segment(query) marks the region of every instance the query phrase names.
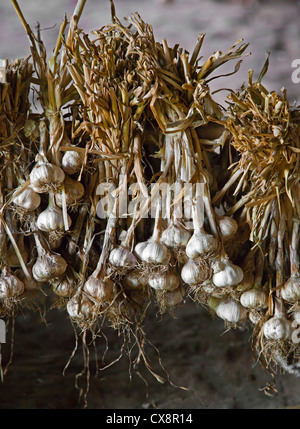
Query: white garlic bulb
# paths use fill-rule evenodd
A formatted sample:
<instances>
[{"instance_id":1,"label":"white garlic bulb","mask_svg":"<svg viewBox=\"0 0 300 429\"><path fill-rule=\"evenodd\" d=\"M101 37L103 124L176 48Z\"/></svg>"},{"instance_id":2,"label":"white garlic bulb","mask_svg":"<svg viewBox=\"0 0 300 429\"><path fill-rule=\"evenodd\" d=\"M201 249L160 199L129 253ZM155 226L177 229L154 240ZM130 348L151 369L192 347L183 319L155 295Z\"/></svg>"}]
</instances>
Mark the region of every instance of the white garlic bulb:
<instances>
[{"instance_id":1,"label":"white garlic bulb","mask_svg":"<svg viewBox=\"0 0 300 429\"><path fill-rule=\"evenodd\" d=\"M64 219L62 210L55 205L52 200L47 208L42 212L39 215L36 222L37 227L42 231L50 232L53 231L63 231L65 228ZM67 213L67 218L68 228L71 225L72 221L69 215Z\"/></svg>"},{"instance_id":2,"label":"white garlic bulb","mask_svg":"<svg viewBox=\"0 0 300 429\"><path fill-rule=\"evenodd\" d=\"M144 289L148 282L148 280L141 270L137 269L136 269L127 273L125 277L124 278L124 285L126 289Z\"/></svg>"},{"instance_id":3,"label":"white garlic bulb","mask_svg":"<svg viewBox=\"0 0 300 429\"><path fill-rule=\"evenodd\" d=\"M78 172L81 168L84 160L85 154L80 151L76 151L72 150L70 151L66 151L63 156L61 162L62 168L66 174L72 175Z\"/></svg>"},{"instance_id":4,"label":"white garlic bulb","mask_svg":"<svg viewBox=\"0 0 300 429\"><path fill-rule=\"evenodd\" d=\"M166 246L174 248L181 247L185 247L190 239L191 235L190 231L187 230L183 228L177 223L172 222L168 227L167 229L162 232L161 238L161 242L165 244Z\"/></svg>"},{"instance_id":5,"label":"white garlic bulb","mask_svg":"<svg viewBox=\"0 0 300 429\"><path fill-rule=\"evenodd\" d=\"M300 278L298 275L297 277L291 276L284 285L281 289L281 296L285 301L290 302L297 302L300 298Z\"/></svg>"},{"instance_id":6,"label":"white garlic bulb","mask_svg":"<svg viewBox=\"0 0 300 429\"><path fill-rule=\"evenodd\" d=\"M76 319L88 319L92 317L93 313L94 303L90 300L88 298L85 294L80 294L82 295L76 295L72 298L69 301L67 305L67 310L70 317Z\"/></svg>"},{"instance_id":7,"label":"white garlic bulb","mask_svg":"<svg viewBox=\"0 0 300 429\"><path fill-rule=\"evenodd\" d=\"M192 236L188 242L186 246L186 253L188 257L194 259L204 254L209 252L213 252L217 248L218 244L218 240L212 235L205 232L200 221L198 211L197 213L197 208L196 204L193 204L192 209L193 216L194 232Z\"/></svg>"},{"instance_id":8,"label":"white garlic bulb","mask_svg":"<svg viewBox=\"0 0 300 429\"><path fill-rule=\"evenodd\" d=\"M197 262L190 258L183 267L181 271L181 277L184 282L189 285L193 285L200 284L207 279L207 270L199 265Z\"/></svg>"},{"instance_id":9,"label":"white garlic bulb","mask_svg":"<svg viewBox=\"0 0 300 429\"><path fill-rule=\"evenodd\" d=\"M260 309L266 308L268 305L268 295L261 289L257 287L255 287L245 292L241 295L240 300L241 304L246 308L255 309L259 310Z\"/></svg>"},{"instance_id":10,"label":"white garlic bulb","mask_svg":"<svg viewBox=\"0 0 300 429\"><path fill-rule=\"evenodd\" d=\"M165 271L158 273L154 273L151 275L149 277L148 283L150 287L156 290L173 290L177 288L178 288L180 282L178 277L174 272L170 271Z\"/></svg>"},{"instance_id":11,"label":"white garlic bulb","mask_svg":"<svg viewBox=\"0 0 300 429\"><path fill-rule=\"evenodd\" d=\"M151 241L151 239L150 239L147 244L147 245L144 249L141 256L142 261L149 263L160 264L166 264L170 261L171 257L171 252L169 248L162 243L161 243L157 241Z\"/></svg>"},{"instance_id":12,"label":"white garlic bulb","mask_svg":"<svg viewBox=\"0 0 300 429\"><path fill-rule=\"evenodd\" d=\"M4 267L1 274L0 279L0 299L5 299L15 297L22 294L24 291L24 285L22 281L18 279L15 275L11 274L6 267Z\"/></svg>"},{"instance_id":13,"label":"white garlic bulb","mask_svg":"<svg viewBox=\"0 0 300 429\"><path fill-rule=\"evenodd\" d=\"M275 316L271 318L264 324L263 329L264 336L268 339L271 340L283 341L289 338L291 329L290 327L290 323L284 316L282 317L275 315Z\"/></svg>"},{"instance_id":14,"label":"white garlic bulb","mask_svg":"<svg viewBox=\"0 0 300 429\"><path fill-rule=\"evenodd\" d=\"M219 216L217 219L218 227L219 225L220 232L224 240L230 239L234 236L238 229L238 225L236 221L232 218L228 216Z\"/></svg>"},{"instance_id":15,"label":"white garlic bulb","mask_svg":"<svg viewBox=\"0 0 300 429\"><path fill-rule=\"evenodd\" d=\"M140 259L142 259L142 253L146 247L148 243L147 241L143 241L145 242L141 242L137 244L136 245L134 251L135 255Z\"/></svg>"},{"instance_id":16,"label":"white garlic bulb","mask_svg":"<svg viewBox=\"0 0 300 429\"><path fill-rule=\"evenodd\" d=\"M36 210L39 206L41 202L41 198L39 194L33 190L29 185L28 187L23 190L20 194L13 198L13 203L24 210L25 211L30 212Z\"/></svg>"},{"instance_id":17,"label":"white garlic bulb","mask_svg":"<svg viewBox=\"0 0 300 429\"><path fill-rule=\"evenodd\" d=\"M212 279L215 286L220 287L226 287L235 285L239 283L243 280L243 271L241 268L234 264L229 260L225 258L221 258L218 262L214 267L214 273Z\"/></svg>"},{"instance_id":18,"label":"white garlic bulb","mask_svg":"<svg viewBox=\"0 0 300 429\"><path fill-rule=\"evenodd\" d=\"M114 298L116 294L116 289L113 281L108 278L104 279L96 277L91 275L85 283L83 288L87 295L102 303L103 302L111 302Z\"/></svg>"},{"instance_id":19,"label":"white garlic bulb","mask_svg":"<svg viewBox=\"0 0 300 429\"><path fill-rule=\"evenodd\" d=\"M39 162L33 169L30 174L30 179L31 187L35 192L40 193L46 193L55 192L59 189L63 182L65 178L65 174L63 170L59 167L55 165L48 162Z\"/></svg>"},{"instance_id":20,"label":"white garlic bulb","mask_svg":"<svg viewBox=\"0 0 300 429\"><path fill-rule=\"evenodd\" d=\"M237 323L242 321L246 319L247 315L247 312L245 308L238 302L237 302L230 298L228 298L220 303L217 307L216 310L216 314L222 319L228 322L233 323Z\"/></svg>"},{"instance_id":21,"label":"white garlic bulb","mask_svg":"<svg viewBox=\"0 0 300 429\"><path fill-rule=\"evenodd\" d=\"M46 282L52 279L61 275L65 272L67 267L67 263L61 255L52 252L44 251L39 253L39 255L32 269L32 273L35 280L39 282Z\"/></svg>"},{"instance_id":22,"label":"white garlic bulb","mask_svg":"<svg viewBox=\"0 0 300 429\"><path fill-rule=\"evenodd\" d=\"M300 324L300 310L296 311L294 311L292 317L292 318L296 323Z\"/></svg>"},{"instance_id":23,"label":"white garlic bulb","mask_svg":"<svg viewBox=\"0 0 300 429\"><path fill-rule=\"evenodd\" d=\"M115 267L131 267L137 264L137 260L135 256L128 247L123 247L125 246L121 245L112 250L110 253L109 258L109 262Z\"/></svg>"},{"instance_id":24,"label":"white garlic bulb","mask_svg":"<svg viewBox=\"0 0 300 429\"><path fill-rule=\"evenodd\" d=\"M84 187L80 181L74 180L68 176L65 176L64 185L64 189L66 201L66 205L71 205L76 203L80 201L83 197L85 193L85 191ZM55 199L56 203L59 207L63 207L63 192L61 188L55 195Z\"/></svg>"}]
</instances>

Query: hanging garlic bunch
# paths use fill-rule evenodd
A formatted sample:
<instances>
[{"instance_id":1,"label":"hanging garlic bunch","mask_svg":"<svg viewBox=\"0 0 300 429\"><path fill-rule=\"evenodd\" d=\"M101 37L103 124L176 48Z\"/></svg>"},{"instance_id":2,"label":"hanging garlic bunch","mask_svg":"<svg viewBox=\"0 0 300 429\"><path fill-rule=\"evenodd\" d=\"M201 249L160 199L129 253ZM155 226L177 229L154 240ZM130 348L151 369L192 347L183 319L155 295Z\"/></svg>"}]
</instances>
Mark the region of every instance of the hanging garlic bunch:
<instances>
[{"instance_id":1,"label":"hanging garlic bunch","mask_svg":"<svg viewBox=\"0 0 300 429\"><path fill-rule=\"evenodd\" d=\"M288 339L290 335L291 329L290 323L287 319L285 313L283 303L282 301L275 298L276 299L275 306L274 315L264 324L263 329L263 333L266 339L270 340L283 341Z\"/></svg>"},{"instance_id":2,"label":"hanging garlic bunch","mask_svg":"<svg viewBox=\"0 0 300 429\"><path fill-rule=\"evenodd\" d=\"M56 203L59 207L63 207L63 193L65 194L66 204L66 205L70 205L78 203L83 197L85 192L85 191L84 187L80 181L74 180L68 176L66 174L63 184L64 188L64 192L61 187L55 195L55 199Z\"/></svg>"},{"instance_id":3,"label":"hanging garlic bunch","mask_svg":"<svg viewBox=\"0 0 300 429\"><path fill-rule=\"evenodd\" d=\"M162 243L160 239L161 233L161 201L159 201L157 207L156 216L153 233L150 239L146 242L140 243L135 246L135 254L144 262L156 264L168 264L170 261L172 255L171 250L166 245Z\"/></svg>"},{"instance_id":4,"label":"hanging garlic bunch","mask_svg":"<svg viewBox=\"0 0 300 429\"><path fill-rule=\"evenodd\" d=\"M39 206L41 202L41 198L39 194L33 190L33 189L29 186L17 194L18 189L16 192L17 195L12 200L15 205L20 208L24 211L26 212L30 212L36 210Z\"/></svg>"},{"instance_id":5,"label":"hanging garlic bunch","mask_svg":"<svg viewBox=\"0 0 300 429\"><path fill-rule=\"evenodd\" d=\"M237 285L239 283L243 280L243 270L239 267L231 262L226 256L222 256L214 263L213 268L214 273L212 279L215 286L220 287L225 287Z\"/></svg>"},{"instance_id":6,"label":"hanging garlic bunch","mask_svg":"<svg viewBox=\"0 0 300 429\"><path fill-rule=\"evenodd\" d=\"M56 253L52 252L48 250L42 245L41 240L36 232L34 235L38 254L38 258L32 268L32 273L35 280L39 282L47 282L57 277L61 276L65 272L67 268L67 264L64 258L60 255Z\"/></svg>"},{"instance_id":7,"label":"hanging garlic bunch","mask_svg":"<svg viewBox=\"0 0 300 429\"><path fill-rule=\"evenodd\" d=\"M65 229L65 225L63 213L61 209L56 206L54 194L49 194L49 203L47 209L40 213L37 219L36 224L38 228L42 231L49 232L60 232ZM69 228L72 222L70 217L67 213L67 227Z\"/></svg>"},{"instance_id":8,"label":"hanging garlic bunch","mask_svg":"<svg viewBox=\"0 0 300 429\"><path fill-rule=\"evenodd\" d=\"M61 186L65 178L65 174L63 170L59 167L46 161L45 162L39 154L37 163L33 169L30 174L30 185L33 190L38 193L53 193L57 191Z\"/></svg>"},{"instance_id":9,"label":"hanging garlic bunch","mask_svg":"<svg viewBox=\"0 0 300 429\"><path fill-rule=\"evenodd\" d=\"M16 277L16 276L9 272L8 267L4 266L1 273L0 280L0 299L7 299L16 297L20 295L24 292L24 286L23 282Z\"/></svg>"},{"instance_id":10,"label":"hanging garlic bunch","mask_svg":"<svg viewBox=\"0 0 300 429\"><path fill-rule=\"evenodd\" d=\"M218 245L218 240L212 235L205 232L203 228L203 221L201 217L199 208L199 204L194 202L192 206L193 223L194 227L194 232L192 236L188 242L186 246L186 253L188 257L194 259L207 253L213 252L217 249Z\"/></svg>"}]
</instances>

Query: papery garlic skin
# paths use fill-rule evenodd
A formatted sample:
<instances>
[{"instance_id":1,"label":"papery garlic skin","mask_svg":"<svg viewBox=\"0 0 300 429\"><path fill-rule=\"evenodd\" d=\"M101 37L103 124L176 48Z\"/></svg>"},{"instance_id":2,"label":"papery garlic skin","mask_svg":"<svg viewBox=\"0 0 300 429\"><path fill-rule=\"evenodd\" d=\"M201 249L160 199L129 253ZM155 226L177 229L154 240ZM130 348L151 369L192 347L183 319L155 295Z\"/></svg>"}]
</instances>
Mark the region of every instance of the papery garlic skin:
<instances>
[{"instance_id":1,"label":"papery garlic skin","mask_svg":"<svg viewBox=\"0 0 300 429\"><path fill-rule=\"evenodd\" d=\"M154 273L151 275L149 277L148 283L150 287L156 290L173 290L177 288L178 288L180 282L179 279L175 273L167 271L166 271L158 273Z\"/></svg>"},{"instance_id":2,"label":"papery garlic skin","mask_svg":"<svg viewBox=\"0 0 300 429\"><path fill-rule=\"evenodd\" d=\"M147 277L141 272L141 270L136 269L129 272L128 272L124 278L124 287L130 289L136 290L143 289L147 285L148 281Z\"/></svg>"},{"instance_id":3,"label":"papery garlic skin","mask_svg":"<svg viewBox=\"0 0 300 429\"><path fill-rule=\"evenodd\" d=\"M69 300L68 304L67 305L67 311L70 317L76 319L88 319L92 317L93 313L94 303L90 300L89 300L84 294L79 297L80 296L75 296Z\"/></svg>"},{"instance_id":4,"label":"papery garlic skin","mask_svg":"<svg viewBox=\"0 0 300 429\"><path fill-rule=\"evenodd\" d=\"M48 232L55 231L63 231L65 228L64 219L62 210L54 206L50 206L45 210L41 213L39 215L36 222L37 227L42 231ZM72 221L69 215L67 213L67 219L68 227L72 226L71 225Z\"/></svg>"},{"instance_id":5,"label":"papery garlic skin","mask_svg":"<svg viewBox=\"0 0 300 429\"><path fill-rule=\"evenodd\" d=\"M255 325L256 325L262 321L263 315L256 311L250 311L248 315L250 321Z\"/></svg>"},{"instance_id":6,"label":"papery garlic skin","mask_svg":"<svg viewBox=\"0 0 300 429\"><path fill-rule=\"evenodd\" d=\"M236 233L238 229L238 225L236 221L232 218L228 216L220 216L217 220L218 225L220 230L220 232L224 240L226 240L232 238Z\"/></svg>"},{"instance_id":7,"label":"papery garlic skin","mask_svg":"<svg viewBox=\"0 0 300 429\"><path fill-rule=\"evenodd\" d=\"M125 247L121 245L112 250L110 253L109 258L109 262L115 267L132 267L136 265L137 261L137 260L135 256L131 251L129 248Z\"/></svg>"},{"instance_id":8,"label":"papery garlic skin","mask_svg":"<svg viewBox=\"0 0 300 429\"><path fill-rule=\"evenodd\" d=\"M12 274L5 268L2 271L0 278L0 299L6 299L10 298L15 297L22 294L23 293L25 288L23 282L16 277L16 276Z\"/></svg>"},{"instance_id":9,"label":"papery garlic skin","mask_svg":"<svg viewBox=\"0 0 300 429\"><path fill-rule=\"evenodd\" d=\"M31 187L35 192L40 193L46 193L55 192L59 189L63 182L65 178L65 174L63 170L59 167L53 164L46 162L41 162L36 165L33 169L30 174L30 179Z\"/></svg>"},{"instance_id":10,"label":"papery garlic skin","mask_svg":"<svg viewBox=\"0 0 300 429\"><path fill-rule=\"evenodd\" d=\"M61 255L55 253L49 252L45 252L40 255L35 263L32 268L32 273L35 280L39 282L47 282L52 279L61 276L66 271L67 267L67 263Z\"/></svg>"},{"instance_id":11,"label":"papery garlic skin","mask_svg":"<svg viewBox=\"0 0 300 429\"><path fill-rule=\"evenodd\" d=\"M285 317L282 317L274 316L266 322L265 323L263 327L263 333L266 338L270 340L284 341L285 340L289 338L291 330L290 323Z\"/></svg>"},{"instance_id":12,"label":"papery garlic skin","mask_svg":"<svg viewBox=\"0 0 300 429\"><path fill-rule=\"evenodd\" d=\"M76 282L74 276L64 275L63 277L59 278L55 281L51 282L52 284L52 289L55 294L62 297L70 297L74 294L76 287Z\"/></svg>"},{"instance_id":13,"label":"papery garlic skin","mask_svg":"<svg viewBox=\"0 0 300 429\"><path fill-rule=\"evenodd\" d=\"M207 279L207 274L206 270L201 267L197 262L190 258L183 267L181 271L181 277L184 282L189 285L193 285L200 284Z\"/></svg>"},{"instance_id":14,"label":"papery garlic skin","mask_svg":"<svg viewBox=\"0 0 300 429\"><path fill-rule=\"evenodd\" d=\"M259 310L260 309L267 308L268 304L268 295L262 290L257 288L253 288L250 290L246 291L241 295L240 300L241 304L246 308L255 309Z\"/></svg>"},{"instance_id":15,"label":"papery garlic skin","mask_svg":"<svg viewBox=\"0 0 300 429\"><path fill-rule=\"evenodd\" d=\"M108 278L104 279L100 279L92 275L91 275L85 283L83 289L87 294L89 296L102 303L107 302L111 302L114 298L116 294L116 289L113 281Z\"/></svg>"},{"instance_id":16,"label":"papery garlic skin","mask_svg":"<svg viewBox=\"0 0 300 429\"><path fill-rule=\"evenodd\" d=\"M243 280L244 275L243 274L243 270L239 267L226 259L222 259L224 260L219 261L217 271L213 275L212 279L215 286L220 287L224 287L233 286L239 283Z\"/></svg>"},{"instance_id":17,"label":"papery garlic skin","mask_svg":"<svg viewBox=\"0 0 300 429\"><path fill-rule=\"evenodd\" d=\"M65 176L64 185L66 204L67 205L71 205L76 203L80 201L83 197L85 193L85 189L81 182L74 180L67 176ZM58 206L61 207L63 206L63 192L61 188L55 195L55 201Z\"/></svg>"},{"instance_id":18,"label":"papery garlic skin","mask_svg":"<svg viewBox=\"0 0 300 429\"><path fill-rule=\"evenodd\" d=\"M80 151L66 151L63 156L61 161L61 165L63 170L66 174L72 175L76 173L81 169L83 161L84 161L85 154L84 154Z\"/></svg>"},{"instance_id":19,"label":"papery garlic skin","mask_svg":"<svg viewBox=\"0 0 300 429\"><path fill-rule=\"evenodd\" d=\"M135 255L140 259L142 259L142 254L144 250L148 244L148 242L146 241L142 242L141 242L137 244L136 245L134 251Z\"/></svg>"},{"instance_id":20,"label":"papery garlic skin","mask_svg":"<svg viewBox=\"0 0 300 429\"><path fill-rule=\"evenodd\" d=\"M162 232L161 238L161 242L167 246L170 247L174 248L181 247L185 247L191 237L191 233L183 228L178 227L177 225L171 224L167 229Z\"/></svg>"},{"instance_id":21,"label":"papery garlic skin","mask_svg":"<svg viewBox=\"0 0 300 429\"><path fill-rule=\"evenodd\" d=\"M164 299L168 307L174 307L180 304L184 300L184 296L185 292L183 288L179 287L175 289L170 291L167 291L164 296Z\"/></svg>"},{"instance_id":22,"label":"papery garlic skin","mask_svg":"<svg viewBox=\"0 0 300 429\"><path fill-rule=\"evenodd\" d=\"M171 258L171 250L166 246L164 244L157 241L153 241L149 240L147 244L147 245L142 252L141 257L142 261L149 263L160 264L168 264Z\"/></svg>"},{"instance_id":23,"label":"papery garlic skin","mask_svg":"<svg viewBox=\"0 0 300 429\"><path fill-rule=\"evenodd\" d=\"M293 303L293 302L297 302L300 298L300 278L298 275L297 277L291 276L287 281L281 289L280 292L281 292L281 296L285 301Z\"/></svg>"},{"instance_id":24,"label":"papery garlic skin","mask_svg":"<svg viewBox=\"0 0 300 429\"><path fill-rule=\"evenodd\" d=\"M246 310L240 303L233 300L229 298L228 300L223 301L217 306L216 310L216 314L222 319L228 322L233 323L238 323L246 319L247 315L247 311Z\"/></svg>"},{"instance_id":25,"label":"papery garlic skin","mask_svg":"<svg viewBox=\"0 0 300 429\"><path fill-rule=\"evenodd\" d=\"M195 231L194 233L188 242L186 246L186 253L188 257L194 259L206 253L213 252L218 246L218 240L212 235L206 233L202 231Z\"/></svg>"},{"instance_id":26,"label":"papery garlic skin","mask_svg":"<svg viewBox=\"0 0 300 429\"><path fill-rule=\"evenodd\" d=\"M24 211L29 212L36 210L40 205L41 201L41 196L30 187L29 186L23 190L20 194L13 198L13 203L24 210Z\"/></svg>"}]
</instances>

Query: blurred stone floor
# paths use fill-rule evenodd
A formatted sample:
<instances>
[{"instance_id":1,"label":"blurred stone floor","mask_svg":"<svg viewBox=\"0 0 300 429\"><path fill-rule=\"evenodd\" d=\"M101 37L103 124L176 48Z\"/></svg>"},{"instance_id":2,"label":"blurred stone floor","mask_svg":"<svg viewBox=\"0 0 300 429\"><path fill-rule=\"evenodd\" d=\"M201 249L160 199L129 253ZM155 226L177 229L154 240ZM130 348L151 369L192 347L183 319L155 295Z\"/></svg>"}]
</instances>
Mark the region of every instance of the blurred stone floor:
<instances>
[{"instance_id":1,"label":"blurred stone floor","mask_svg":"<svg viewBox=\"0 0 300 429\"><path fill-rule=\"evenodd\" d=\"M125 356L113 366L99 373L95 380L95 358L91 352L91 376L88 408L167 408L171 409L208 408L250 409L295 407L300 404L299 380L289 375L277 375L278 396L272 398L265 395L261 390L270 379L260 366L252 360L250 349L250 332L237 330L224 333L223 322L213 318L201 308L188 302L177 311L175 320L168 316L159 321L152 313L145 328L151 341L160 351L163 365L167 369L174 384L187 387L189 391L176 388L168 383L160 384L140 366L141 374L148 382L148 396L145 383L133 372L130 378L129 359ZM199 32L207 32L202 52L204 58L218 50L226 51L239 37L250 43L251 56L246 57L238 74L215 82L216 87L237 88L247 79L248 68L252 68L258 74L263 64L267 50L271 52L269 72L264 81L266 88L277 90L286 86L291 101L299 100L299 85L292 82L292 61L300 56L300 44L299 3L290 1L238 1L174 0L169 2L144 0L114 0L119 19L137 10L144 20L152 24L157 41L167 38L169 45L177 43L191 52ZM78 351L64 377L62 371L74 346L73 330L65 314L56 310L49 313L46 327L39 317L30 313L18 317L16 324L14 358L4 381L0 386L0 408L79 408L83 405L78 402L78 393L74 386L75 374L81 371L83 363L82 354ZM18 0L22 10L32 29L39 20L46 47L51 51L64 13L70 14L74 7L74 0L54 0L47 2L27 0ZM9 0L0 0L0 58L15 58L30 55L27 38ZM110 21L110 7L108 1L88 0L80 24L85 31L101 27ZM117 358L121 340L107 330L110 346L103 364L100 358L105 350L104 337L98 341L98 356L101 367ZM154 369L163 375L155 349L149 346L147 350ZM3 363L8 360L9 344L2 345ZM223 103L226 92L219 92L217 100ZM232 64L223 69L224 73L233 70Z\"/></svg>"}]
</instances>

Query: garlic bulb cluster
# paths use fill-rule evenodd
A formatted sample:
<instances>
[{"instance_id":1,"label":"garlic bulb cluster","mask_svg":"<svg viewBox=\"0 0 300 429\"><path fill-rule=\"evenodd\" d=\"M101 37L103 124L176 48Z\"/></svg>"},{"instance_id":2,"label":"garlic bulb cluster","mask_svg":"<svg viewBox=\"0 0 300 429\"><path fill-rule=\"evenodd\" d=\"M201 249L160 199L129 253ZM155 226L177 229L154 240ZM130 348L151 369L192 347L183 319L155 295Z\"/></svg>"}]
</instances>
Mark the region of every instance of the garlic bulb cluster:
<instances>
[{"instance_id":1,"label":"garlic bulb cluster","mask_svg":"<svg viewBox=\"0 0 300 429\"><path fill-rule=\"evenodd\" d=\"M229 260L224 257L215 263L214 269L214 273L212 279L215 286L220 287L225 287L232 286L236 285L242 281L244 276L241 268L234 264Z\"/></svg>"},{"instance_id":2,"label":"garlic bulb cluster","mask_svg":"<svg viewBox=\"0 0 300 429\"><path fill-rule=\"evenodd\" d=\"M168 264L171 258L171 251L167 246L160 242L159 241L150 239L145 246L143 250L140 255L140 259L144 262L156 264ZM135 252L138 253L137 249L135 247Z\"/></svg>"},{"instance_id":3,"label":"garlic bulb cluster","mask_svg":"<svg viewBox=\"0 0 300 429\"><path fill-rule=\"evenodd\" d=\"M16 297L20 295L24 292L24 283L20 280L14 275L8 271L7 267L3 267L0 278L0 299L6 299Z\"/></svg>"},{"instance_id":4,"label":"garlic bulb cluster","mask_svg":"<svg viewBox=\"0 0 300 429\"><path fill-rule=\"evenodd\" d=\"M41 198L39 194L33 190L30 186L28 186L15 197L13 199L13 203L20 208L26 212L31 212L35 210L39 207L41 202Z\"/></svg>"}]
</instances>

